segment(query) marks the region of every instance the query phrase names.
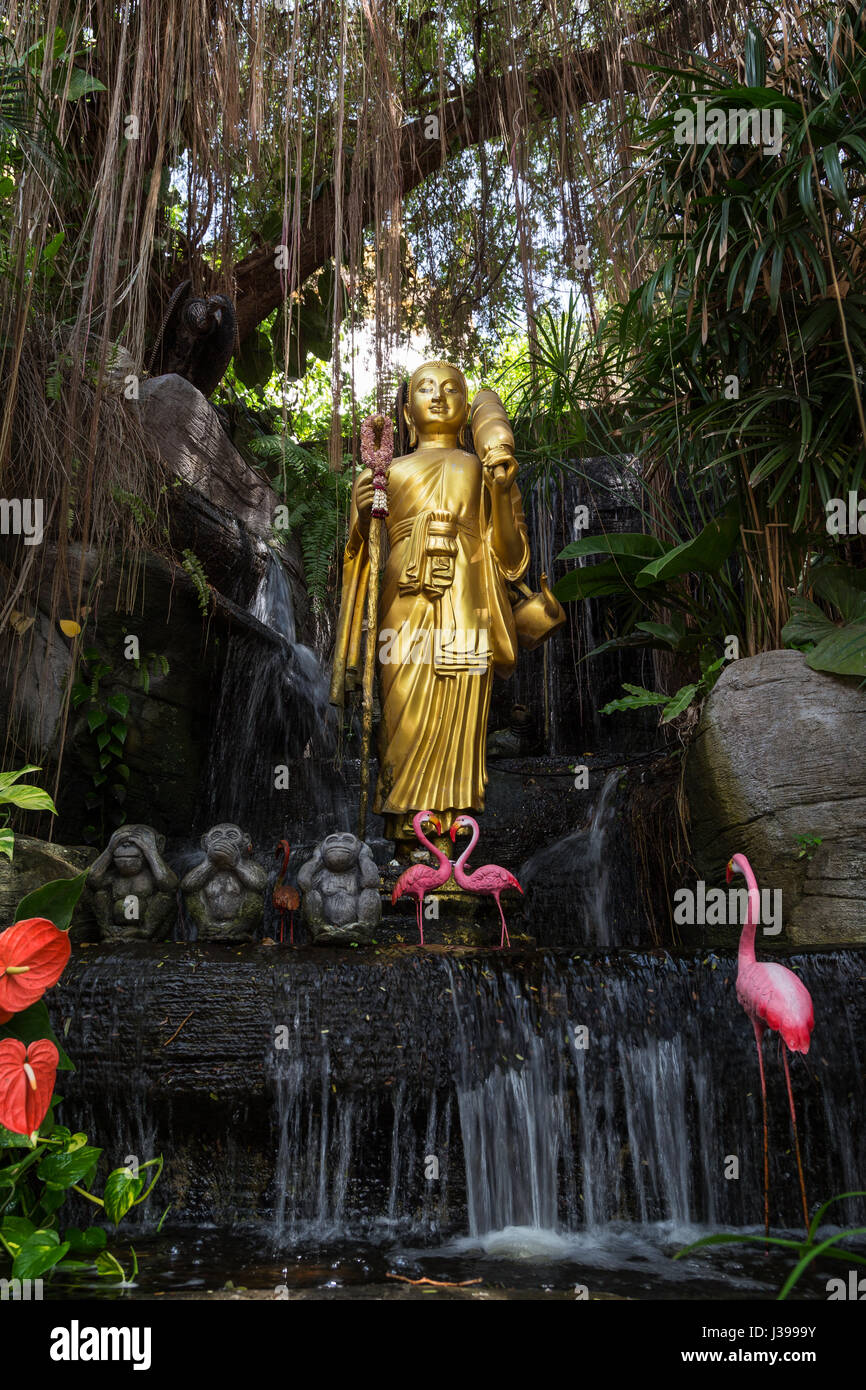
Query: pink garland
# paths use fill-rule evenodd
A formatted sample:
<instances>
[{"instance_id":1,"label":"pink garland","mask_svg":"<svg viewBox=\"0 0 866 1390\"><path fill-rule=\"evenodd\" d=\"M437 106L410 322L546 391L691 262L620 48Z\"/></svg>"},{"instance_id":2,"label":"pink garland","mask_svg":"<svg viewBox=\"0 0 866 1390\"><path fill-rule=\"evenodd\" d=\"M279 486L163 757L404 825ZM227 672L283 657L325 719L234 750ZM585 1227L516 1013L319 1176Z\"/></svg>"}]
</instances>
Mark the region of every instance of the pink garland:
<instances>
[{"instance_id":1,"label":"pink garland","mask_svg":"<svg viewBox=\"0 0 866 1390\"><path fill-rule=\"evenodd\" d=\"M393 425L390 418L382 416L369 416L362 424L360 430L361 458L364 465L371 468L373 476L374 494L371 516L385 519L388 514L385 473L393 458ZM375 421L380 419L384 420L379 448L375 447Z\"/></svg>"}]
</instances>

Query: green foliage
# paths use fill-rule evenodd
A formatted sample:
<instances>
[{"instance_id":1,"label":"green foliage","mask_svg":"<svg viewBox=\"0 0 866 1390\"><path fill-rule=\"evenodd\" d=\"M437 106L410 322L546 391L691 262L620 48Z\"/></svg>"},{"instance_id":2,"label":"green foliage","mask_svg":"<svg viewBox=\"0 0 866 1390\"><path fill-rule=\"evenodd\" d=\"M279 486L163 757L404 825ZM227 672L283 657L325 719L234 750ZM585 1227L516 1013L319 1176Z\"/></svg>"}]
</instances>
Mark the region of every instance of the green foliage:
<instances>
[{"instance_id":1,"label":"green foliage","mask_svg":"<svg viewBox=\"0 0 866 1390\"><path fill-rule=\"evenodd\" d=\"M866 154L866 9L848 4L829 21L823 43L785 46L768 62L764 38L750 28L740 69L703 59L650 63L647 70L664 86L641 128L624 130L642 160L618 204L623 223L633 229L648 269L642 284L603 314L595 334L582 328L572 299L562 312L542 311L513 402L523 438L539 441L526 455L530 472L566 466L580 472L579 457L592 453L618 458L623 484L664 546L688 544L713 517L737 514L743 528L726 570L693 574L683 592L705 613L722 613L722 631L736 635L748 652L778 647L790 596L811 554L838 557L837 541L823 529L826 502L860 487L866 462L862 361L866 347L866 266L861 255ZM782 146L773 155L738 139L734 121L718 143L682 143L682 112L697 113L699 101L726 114L742 108L783 112ZM595 575L569 576L561 596L621 596L627 601L619 631L632 634L638 617L636 564L613 553ZM829 641L824 669L861 673L862 632ZM649 555L641 581L649 589L666 562L653 571ZM555 404L551 419L544 420L547 399Z\"/></svg>"},{"instance_id":2,"label":"green foliage","mask_svg":"<svg viewBox=\"0 0 866 1390\"><path fill-rule=\"evenodd\" d=\"M108 1240L102 1227L59 1227L59 1210L69 1193L73 1191L104 1210L105 1217L117 1226L131 1208L146 1201L162 1171L163 1157L149 1160L134 1169L122 1166L108 1174L102 1199L92 1193L102 1149L88 1145L87 1136L47 1120L35 1138L14 1135L0 1126L0 1270L6 1265L9 1278L35 1279L57 1272L95 1271L99 1276L126 1280L118 1260L105 1249ZM146 1187L149 1168L156 1170Z\"/></svg>"},{"instance_id":3,"label":"green foliage","mask_svg":"<svg viewBox=\"0 0 866 1390\"><path fill-rule=\"evenodd\" d=\"M866 287L860 262L854 196L866 178L866 43L863 11L844 9L828 27L826 48L799 47L778 69L767 65L764 40L753 27L747 39L751 83L697 56L690 67L652 67L670 83L644 133L641 184L624 210L648 245L666 246L662 261L627 302L610 310L601 335L603 353L622 386L623 444L646 458L664 457L692 474L713 465L727 470L739 490L742 475L767 508L796 532L834 496L858 487L866 464L861 387L851 354L861 360L866 346ZM696 111L699 99L726 113L743 108L782 112L783 136L779 154L768 154L736 139L731 121L721 144L685 145L676 138L683 109Z\"/></svg>"},{"instance_id":4,"label":"green foliage","mask_svg":"<svg viewBox=\"0 0 866 1390\"><path fill-rule=\"evenodd\" d=\"M192 582L196 592L198 605L202 614L206 615L210 607L211 597L210 585L201 562L191 549L183 549L182 568Z\"/></svg>"},{"instance_id":5,"label":"green foliage","mask_svg":"<svg viewBox=\"0 0 866 1390\"><path fill-rule=\"evenodd\" d=\"M98 820L85 826L84 835L88 844L104 840L106 820L113 830L124 823L129 768L125 761L124 747L128 734L129 699L126 693L116 690L108 694L102 687L103 680L112 674L112 667L96 647L84 648L77 679L72 686L71 699L74 707L83 711L90 736L93 767L91 771L92 790L85 795L85 807L92 812L98 812Z\"/></svg>"},{"instance_id":6,"label":"green foliage","mask_svg":"<svg viewBox=\"0 0 866 1390\"><path fill-rule=\"evenodd\" d=\"M28 765L21 769L0 773L0 815L2 819L0 826L0 853L12 860L14 851L14 833L8 825L8 814L2 811L3 806L33 811L49 811L52 815L57 813L52 799L47 792L29 784L19 785L19 779L27 774L41 770L38 766Z\"/></svg>"},{"instance_id":7,"label":"green foliage","mask_svg":"<svg viewBox=\"0 0 866 1390\"><path fill-rule=\"evenodd\" d=\"M786 646L802 650L811 669L841 675L866 676L866 572L844 565L821 564L809 569L805 581L815 594L839 616L835 622L815 603L801 594L791 598L791 616L781 634Z\"/></svg>"},{"instance_id":8,"label":"green foliage","mask_svg":"<svg viewBox=\"0 0 866 1390\"><path fill-rule=\"evenodd\" d=\"M80 874L69 878L54 880L42 885L21 899L18 905L15 922L35 917L45 917L60 930L68 930L75 909L84 887L88 872L84 871Z\"/></svg>"},{"instance_id":9,"label":"green foliage","mask_svg":"<svg viewBox=\"0 0 866 1390\"><path fill-rule=\"evenodd\" d=\"M818 1240L819 1229L827 1211L835 1203L846 1199L866 1196L864 1190L839 1194L822 1203L811 1220L806 1237L801 1241L779 1237L729 1233L719 1233L704 1237L677 1252L675 1259L683 1258L696 1250L719 1245L744 1244L771 1245L794 1252L798 1258L792 1270L783 1283L777 1295L777 1301L785 1300L808 1267L818 1258L825 1258L866 1265L866 1258L850 1250L837 1248L844 1242L866 1234L866 1227L841 1230L822 1240Z\"/></svg>"},{"instance_id":10,"label":"green foliage","mask_svg":"<svg viewBox=\"0 0 866 1390\"><path fill-rule=\"evenodd\" d=\"M692 705L703 700L715 684L724 664L724 658L717 658L704 666L699 680L682 686L674 695L670 696L628 683L624 683L624 689L630 693L626 696L610 702L600 709L600 713L607 714L615 712L661 706L661 723L666 725Z\"/></svg>"},{"instance_id":11,"label":"green foliage","mask_svg":"<svg viewBox=\"0 0 866 1390\"><path fill-rule=\"evenodd\" d=\"M36 1279L57 1270L65 1272L95 1270L100 1276L125 1278L120 1262L106 1250L106 1235L102 1229L59 1228L59 1210L72 1190L99 1208L116 1227L131 1208L146 1201L163 1168L161 1156L138 1165L116 1169L107 1176L103 1198L92 1193L102 1149L89 1145L85 1133L74 1133L55 1121L54 1110L62 1098L55 1094L38 1131L31 1135L16 1134L0 1125L0 1272L4 1277ZM15 921L44 915L62 930L67 929L87 875L82 874L72 879L47 883L21 899ZM27 1046L39 1039L49 1039L58 1051L58 1071L75 1069L52 1029L44 998L0 1024L0 1040L16 1039ZM149 1169L156 1170L145 1189Z\"/></svg>"},{"instance_id":12,"label":"green foliage","mask_svg":"<svg viewBox=\"0 0 866 1390\"><path fill-rule=\"evenodd\" d=\"M160 653L149 652L140 658L135 658L133 662L136 674L136 680L146 696L149 692L151 680L157 672L167 676L170 669L170 665L165 655Z\"/></svg>"},{"instance_id":13,"label":"green foliage","mask_svg":"<svg viewBox=\"0 0 866 1390\"><path fill-rule=\"evenodd\" d=\"M273 528L278 538L283 530L298 536L303 554L307 587L315 604L320 605L325 601L331 568L343 539L352 482L351 469L346 465L340 474L332 474L325 459L285 436L263 436L250 442L250 450L264 462L277 468L271 479L279 496L284 499L283 516L279 512Z\"/></svg>"},{"instance_id":14,"label":"green foliage","mask_svg":"<svg viewBox=\"0 0 866 1390\"><path fill-rule=\"evenodd\" d=\"M805 858L810 860L823 842L822 837L806 834L796 836L796 843L798 847L797 860Z\"/></svg>"}]
</instances>

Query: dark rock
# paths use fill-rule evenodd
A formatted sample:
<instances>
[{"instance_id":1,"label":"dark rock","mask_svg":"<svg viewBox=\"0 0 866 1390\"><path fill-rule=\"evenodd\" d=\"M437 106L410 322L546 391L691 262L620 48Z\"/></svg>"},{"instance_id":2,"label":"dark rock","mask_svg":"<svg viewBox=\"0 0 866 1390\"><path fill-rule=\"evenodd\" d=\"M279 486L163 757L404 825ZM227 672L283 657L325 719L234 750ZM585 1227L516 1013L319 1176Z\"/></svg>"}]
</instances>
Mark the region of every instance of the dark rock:
<instances>
[{"instance_id":1,"label":"dark rock","mask_svg":"<svg viewBox=\"0 0 866 1390\"><path fill-rule=\"evenodd\" d=\"M51 881L72 878L89 868L96 854L95 849L79 846L69 847L44 841L16 833L12 861L0 855L0 930L14 921L18 902L25 896ZM85 892L74 911L70 933L73 941L94 941L99 938L92 903Z\"/></svg>"},{"instance_id":2,"label":"dark rock","mask_svg":"<svg viewBox=\"0 0 866 1390\"><path fill-rule=\"evenodd\" d=\"M771 651L732 663L723 672L705 706L701 723L687 759L686 783L691 819L691 840L696 866L708 883L723 884L726 861L739 851L749 857L761 888L781 889L787 940L822 945L866 942L866 759L862 756L866 723L866 691L850 680L812 671L801 652Z\"/></svg>"}]
</instances>

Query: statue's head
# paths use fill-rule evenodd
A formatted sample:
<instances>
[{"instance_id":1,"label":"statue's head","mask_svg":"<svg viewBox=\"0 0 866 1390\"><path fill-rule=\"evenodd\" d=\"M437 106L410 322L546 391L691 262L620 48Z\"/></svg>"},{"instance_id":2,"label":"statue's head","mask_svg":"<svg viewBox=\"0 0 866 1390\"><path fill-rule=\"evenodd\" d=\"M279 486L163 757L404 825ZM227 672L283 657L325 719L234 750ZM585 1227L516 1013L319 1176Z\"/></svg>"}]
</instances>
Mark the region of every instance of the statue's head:
<instances>
[{"instance_id":1,"label":"statue's head","mask_svg":"<svg viewBox=\"0 0 866 1390\"><path fill-rule=\"evenodd\" d=\"M165 838L146 825L128 824L115 831L110 842L114 867L121 876L132 877L138 874L146 864L146 857L143 851L146 842L151 850L161 854L165 844Z\"/></svg>"},{"instance_id":2,"label":"statue's head","mask_svg":"<svg viewBox=\"0 0 866 1390\"><path fill-rule=\"evenodd\" d=\"M465 429L469 419L469 403L467 383L463 374L458 368L446 362L436 360L424 363L415 370L410 379L404 414L409 431L411 447L427 438L440 442L463 443Z\"/></svg>"},{"instance_id":3,"label":"statue's head","mask_svg":"<svg viewBox=\"0 0 866 1390\"><path fill-rule=\"evenodd\" d=\"M362 843L356 836L349 832L335 832L325 838L321 845L321 852L322 860L326 867L335 872L343 872L351 868L357 863L362 847Z\"/></svg>"},{"instance_id":4,"label":"statue's head","mask_svg":"<svg viewBox=\"0 0 866 1390\"><path fill-rule=\"evenodd\" d=\"M209 830L202 836L201 843L208 857L212 862L222 865L232 864L239 859L248 857L252 852L252 845L246 832L233 823L220 823Z\"/></svg>"}]
</instances>

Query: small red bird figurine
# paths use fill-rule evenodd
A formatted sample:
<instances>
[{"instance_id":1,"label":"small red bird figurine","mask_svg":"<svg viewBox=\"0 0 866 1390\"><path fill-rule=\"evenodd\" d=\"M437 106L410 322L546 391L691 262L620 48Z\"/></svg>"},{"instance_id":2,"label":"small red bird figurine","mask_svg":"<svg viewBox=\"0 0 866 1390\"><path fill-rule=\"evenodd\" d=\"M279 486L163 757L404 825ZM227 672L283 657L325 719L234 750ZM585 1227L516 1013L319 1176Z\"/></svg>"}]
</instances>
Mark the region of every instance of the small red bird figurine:
<instances>
[{"instance_id":1,"label":"small red bird figurine","mask_svg":"<svg viewBox=\"0 0 866 1390\"><path fill-rule=\"evenodd\" d=\"M507 943L510 948L510 941L500 900L501 893L511 887L523 894L523 890L515 876L502 867L491 864L481 866L473 872L464 871L463 867L478 840L480 832L477 822L469 815L460 815L453 822L449 832L452 840L456 843L456 832L462 827L472 828L472 835L468 846L453 865L455 879L459 886L471 892L492 896L496 902L502 922L500 949Z\"/></svg>"},{"instance_id":2,"label":"small red bird figurine","mask_svg":"<svg viewBox=\"0 0 866 1390\"><path fill-rule=\"evenodd\" d=\"M294 912L300 907L300 897L297 888L285 882L291 850L288 840L281 840L275 852L278 859L282 852L283 862L275 883L272 898L273 905L280 915L280 942L284 942L285 913L290 912L290 944L294 944L293 932L294 922Z\"/></svg>"},{"instance_id":3,"label":"small red bird figurine","mask_svg":"<svg viewBox=\"0 0 866 1390\"><path fill-rule=\"evenodd\" d=\"M396 883L392 895L393 905L403 894L415 897L417 905L417 920L421 945L424 946L422 909L425 895L443 885L450 878L452 865L449 858L425 837L422 827L426 821L435 826L437 834L442 835L441 823L429 811L417 812L412 822L415 833L420 843L434 854L438 862L437 867L421 864L413 864L401 874Z\"/></svg>"},{"instance_id":4,"label":"small red bird figurine","mask_svg":"<svg viewBox=\"0 0 866 1390\"><path fill-rule=\"evenodd\" d=\"M762 1052L762 1038L766 1030L779 1032L784 1044L782 1054L790 1108L801 1196L807 1232L809 1228L809 1217L800 1151L796 1117L786 1049L806 1054L809 1050L814 1021L813 1003L808 990L795 973L779 963L757 962L755 955L755 934L760 905L760 894L755 876L747 857L736 853L727 864L726 879L729 884L734 873L742 873L748 885L748 908L738 950L737 998L753 1023L758 1053L763 1109L763 1135L765 1232L769 1234L769 1177L766 1085Z\"/></svg>"}]
</instances>

